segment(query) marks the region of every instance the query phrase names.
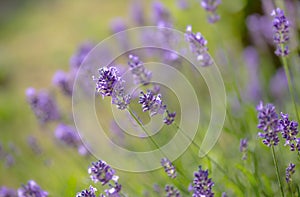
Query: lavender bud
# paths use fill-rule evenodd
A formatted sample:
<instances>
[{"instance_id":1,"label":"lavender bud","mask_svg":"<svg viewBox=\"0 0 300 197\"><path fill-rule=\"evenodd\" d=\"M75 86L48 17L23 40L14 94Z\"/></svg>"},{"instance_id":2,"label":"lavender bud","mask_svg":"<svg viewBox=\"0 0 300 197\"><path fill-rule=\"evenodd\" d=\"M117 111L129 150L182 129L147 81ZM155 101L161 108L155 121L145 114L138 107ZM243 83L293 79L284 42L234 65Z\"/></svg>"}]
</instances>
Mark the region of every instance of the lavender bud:
<instances>
[{"instance_id":1,"label":"lavender bud","mask_svg":"<svg viewBox=\"0 0 300 197\"><path fill-rule=\"evenodd\" d=\"M169 125L173 123L175 119L176 113L177 112L169 113L168 109L167 111L166 109L167 115L164 119L165 120L163 120L166 125Z\"/></svg>"},{"instance_id":2,"label":"lavender bud","mask_svg":"<svg viewBox=\"0 0 300 197\"><path fill-rule=\"evenodd\" d=\"M97 189L91 186L90 185L89 189L82 190L81 192L77 193L76 197L96 197L95 191L96 193Z\"/></svg>"},{"instance_id":3,"label":"lavender bud","mask_svg":"<svg viewBox=\"0 0 300 197\"><path fill-rule=\"evenodd\" d=\"M295 172L295 164L291 163L290 163L286 169L286 182L289 183L292 181L291 175L292 176Z\"/></svg>"},{"instance_id":4,"label":"lavender bud","mask_svg":"<svg viewBox=\"0 0 300 197\"><path fill-rule=\"evenodd\" d=\"M174 166L169 159L165 158L162 158L161 160L161 164L164 168L165 172L167 173L169 177L173 179L176 178L177 175L176 170Z\"/></svg>"},{"instance_id":5,"label":"lavender bud","mask_svg":"<svg viewBox=\"0 0 300 197\"><path fill-rule=\"evenodd\" d=\"M190 50L197 56L197 60L198 60L201 66L208 66L213 64L213 62L209 54L208 55L207 41L202 35L199 31L195 35L192 31L192 26L187 26L185 36L187 42L189 42L190 46Z\"/></svg>"},{"instance_id":6,"label":"lavender bud","mask_svg":"<svg viewBox=\"0 0 300 197\"><path fill-rule=\"evenodd\" d=\"M142 61L140 61L139 57L134 55L129 55L129 59L128 64L130 67L131 73L132 73L134 78L135 84L141 84L145 85L149 84L149 83L151 79L152 75L151 71L148 71L144 66Z\"/></svg>"},{"instance_id":7,"label":"lavender bud","mask_svg":"<svg viewBox=\"0 0 300 197\"><path fill-rule=\"evenodd\" d=\"M17 192L13 189L8 188L3 186L3 187L0 188L0 197L17 197Z\"/></svg>"},{"instance_id":8,"label":"lavender bud","mask_svg":"<svg viewBox=\"0 0 300 197\"><path fill-rule=\"evenodd\" d=\"M33 88L28 88L26 91L27 100L31 107L35 115L41 124L44 124L50 121L57 120L60 118L60 117L57 106L55 101L49 93L43 91L39 92L38 92Z\"/></svg>"},{"instance_id":9,"label":"lavender bud","mask_svg":"<svg viewBox=\"0 0 300 197\"><path fill-rule=\"evenodd\" d=\"M263 143L268 146L274 146L278 145L279 141L278 134L279 133L281 129L281 125L279 123L278 115L277 115L275 107L273 104L266 104L264 107L263 102L259 102L261 103L257 106L258 117L257 115L258 119L259 122L257 127L264 132L260 133L259 131L258 136L263 139Z\"/></svg>"},{"instance_id":10,"label":"lavender bud","mask_svg":"<svg viewBox=\"0 0 300 197\"><path fill-rule=\"evenodd\" d=\"M245 139L241 139L240 142L240 152L244 153L243 154L243 155L242 159L245 160L247 159L247 152L248 146L248 142L247 138L243 138Z\"/></svg>"},{"instance_id":11,"label":"lavender bud","mask_svg":"<svg viewBox=\"0 0 300 197\"><path fill-rule=\"evenodd\" d=\"M166 106L162 104L161 96L160 94L154 95L152 91L148 89L146 94L142 92L139 98L139 104L142 104L143 113L144 112L149 110L150 112L150 116L153 116L157 114L162 114L165 112L166 108Z\"/></svg>"},{"instance_id":12,"label":"lavender bud","mask_svg":"<svg viewBox=\"0 0 300 197\"><path fill-rule=\"evenodd\" d=\"M298 123L294 121L290 121L288 115L289 114L283 114L281 111L281 119L279 120L279 124L280 124L282 128L281 133L282 133L282 137L286 140L285 143L285 145L289 145L291 151L295 151L296 147L297 149L297 144L296 137L298 133Z\"/></svg>"},{"instance_id":13,"label":"lavender bud","mask_svg":"<svg viewBox=\"0 0 300 197\"><path fill-rule=\"evenodd\" d=\"M207 15L208 21L209 23L213 23L217 22L220 18L220 17L216 12L217 7L218 7L221 2L221 0L203 0L201 1L201 5L208 13L208 17Z\"/></svg>"},{"instance_id":14,"label":"lavender bud","mask_svg":"<svg viewBox=\"0 0 300 197\"><path fill-rule=\"evenodd\" d=\"M55 132L55 137L61 142L71 147L77 147L80 143L81 141L79 136L75 128L71 126L63 124L59 124L56 129Z\"/></svg>"},{"instance_id":15,"label":"lavender bud","mask_svg":"<svg viewBox=\"0 0 300 197\"><path fill-rule=\"evenodd\" d=\"M211 178L208 178L208 170L203 171L200 165L198 171L194 173L193 188L193 197L200 197L204 196L209 197L213 197L214 195L214 193L212 191L212 187L214 186L214 182L212 182Z\"/></svg>"},{"instance_id":16,"label":"lavender bud","mask_svg":"<svg viewBox=\"0 0 300 197\"><path fill-rule=\"evenodd\" d=\"M74 79L72 74L70 73L66 73L60 70L56 72L53 78L53 84L61 89L63 93L69 96L72 96L73 87Z\"/></svg>"},{"instance_id":17,"label":"lavender bud","mask_svg":"<svg viewBox=\"0 0 300 197\"><path fill-rule=\"evenodd\" d=\"M165 188L166 193L166 197L181 197L181 195L178 189L171 185L166 185Z\"/></svg>"},{"instance_id":18,"label":"lavender bud","mask_svg":"<svg viewBox=\"0 0 300 197\"><path fill-rule=\"evenodd\" d=\"M72 70L77 71L83 62L85 58L92 49L93 49L94 46L95 45L89 42L87 42L82 44L81 44L76 52L70 59L70 66Z\"/></svg>"},{"instance_id":19,"label":"lavender bud","mask_svg":"<svg viewBox=\"0 0 300 197\"><path fill-rule=\"evenodd\" d=\"M125 90L124 85L125 81L123 80L119 80L115 85L112 94L112 104L114 104L116 105L118 109L123 110L127 108L127 107L130 103L131 97L130 95L125 93Z\"/></svg>"},{"instance_id":20,"label":"lavender bud","mask_svg":"<svg viewBox=\"0 0 300 197\"><path fill-rule=\"evenodd\" d=\"M28 181L27 185L23 185L22 187L18 189L18 197L27 197L31 196L40 197L46 197L48 196L48 192L42 190L38 184L37 186L37 183L35 181L31 180L29 181Z\"/></svg>"},{"instance_id":21,"label":"lavender bud","mask_svg":"<svg viewBox=\"0 0 300 197\"><path fill-rule=\"evenodd\" d=\"M90 175L91 180L95 183L99 182L103 185L107 184L110 181L115 177L115 170L114 170L104 161L100 160L96 162L93 162L91 167L88 170L88 172Z\"/></svg>"}]
</instances>

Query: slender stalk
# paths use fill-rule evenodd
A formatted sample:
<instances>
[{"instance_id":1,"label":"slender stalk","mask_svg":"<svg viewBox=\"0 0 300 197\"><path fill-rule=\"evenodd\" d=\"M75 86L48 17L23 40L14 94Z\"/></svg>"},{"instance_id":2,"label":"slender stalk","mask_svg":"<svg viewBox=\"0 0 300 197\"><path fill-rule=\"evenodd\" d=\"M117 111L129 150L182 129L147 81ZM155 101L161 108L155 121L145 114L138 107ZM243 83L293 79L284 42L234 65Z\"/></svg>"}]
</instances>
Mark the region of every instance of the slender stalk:
<instances>
[{"instance_id":1,"label":"slender stalk","mask_svg":"<svg viewBox=\"0 0 300 197\"><path fill-rule=\"evenodd\" d=\"M291 197L294 197L294 194L292 190L292 186L291 182L289 183L288 184L289 192L291 193Z\"/></svg>"},{"instance_id":2,"label":"slender stalk","mask_svg":"<svg viewBox=\"0 0 300 197\"><path fill-rule=\"evenodd\" d=\"M278 162L276 156L273 144L271 147L273 159L275 167L277 178L280 188L281 194L282 197L284 197L284 193L283 188L281 181L279 170L278 166Z\"/></svg>"},{"instance_id":3,"label":"slender stalk","mask_svg":"<svg viewBox=\"0 0 300 197\"><path fill-rule=\"evenodd\" d=\"M226 170L223 169L216 161L206 154L205 156L210 162L214 163L214 164L228 179L235 184L236 184L234 180L230 177L228 175L226 171ZM176 123L175 121L174 123L175 127L180 130L189 141L200 150L200 146L197 144L187 135L185 133Z\"/></svg>"},{"instance_id":4,"label":"slender stalk","mask_svg":"<svg viewBox=\"0 0 300 197\"><path fill-rule=\"evenodd\" d=\"M156 148L160 150L160 151L164 156L165 157L167 158L166 154L160 149L160 147L152 137L142 124L135 115L129 107L128 106L127 110L134 119L142 129L147 135L155 146Z\"/></svg>"},{"instance_id":5,"label":"slender stalk","mask_svg":"<svg viewBox=\"0 0 300 197\"><path fill-rule=\"evenodd\" d=\"M295 100L295 96L293 87L291 79L290 72L288 66L286 57L282 57L282 61L284 68L288 83L289 93L290 91L290 96L291 96L295 111L298 123L300 121L297 107Z\"/></svg>"}]
</instances>

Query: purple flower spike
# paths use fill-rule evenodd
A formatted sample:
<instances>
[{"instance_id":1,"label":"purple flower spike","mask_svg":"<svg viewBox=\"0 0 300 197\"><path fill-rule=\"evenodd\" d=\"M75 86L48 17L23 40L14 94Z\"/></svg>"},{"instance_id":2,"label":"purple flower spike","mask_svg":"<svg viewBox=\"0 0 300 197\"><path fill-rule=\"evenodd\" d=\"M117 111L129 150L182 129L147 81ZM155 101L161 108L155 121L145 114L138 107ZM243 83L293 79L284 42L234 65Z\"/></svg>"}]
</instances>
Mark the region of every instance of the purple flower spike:
<instances>
[{"instance_id":1,"label":"purple flower spike","mask_svg":"<svg viewBox=\"0 0 300 197\"><path fill-rule=\"evenodd\" d=\"M96 197L95 191L96 193L97 189L91 186L90 185L89 189L82 190L81 192L77 193L76 197Z\"/></svg>"},{"instance_id":2,"label":"purple flower spike","mask_svg":"<svg viewBox=\"0 0 300 197\"><path fill-rule=\"evenodd\" d=\"M174 186L168 185L166 185L165 188L166 193L166 197L181 197L181 195L178 189L177 190Z\"/></svg>"},{"instance_id":3,"label":"purple flower spike","mask_svg":"<svg viewBox=\"0 0 300 197\"><path fill-rule=\"evenodd\" d=\"M153 21L155 25L162 24L160 23L168 24L172 24L171 19L170 13L169 12L165 7L160 1L154 1L152 5Z\"/></svg>"},{"instance_id":4,"label":"purple flower spike","mask_svg":"<svg viewBox=\"0 0 300 197\"><path fill-rule=\"evenodd\" d=\"M107 184L110 181L115 177L115 170L114 170L104 161L100 160L96 162L93 162L91 167L88 170L88 172L90 175L91 180L95 183L99 182L103 185Z\"/></svg>"},{"instance_id":5,"label":"purple flower spike","mask_svg":"<svg viewBox=\"0 0 300 197\"><path fill-rule=\"evenodd\" d=\"M207 15L208 21L209 23L213 23L217 22L220 18L220 17L216 12L217 7L218 7L221 2L221 0L202 0L201 5L208 13L208 17Z\"/></svg>"},{"instance_id":6,"label":"purple flower spike","mask_svg":"<svg viewBox=\"0 0 300 197\"><path fill-rule=\"evenodd\" d=\"M281 126L279 123L278 115L277 115L275 107L273 104L266 104L264 107L263 102L259 102L261 103L257 106L258 118L259 122L257 127L263 131L262 134L260 131L258 134L259 138L263 138L263 143L268 146L274 146L278 145L279 141L278 134L281 130Z\"/></svg>"},{"instance_id":7,"label":"purple flower spike","mask_svg":"<svg viewBox=\"0 0 300 197\"><path fill-rule=\"evenodd\" d=\"M29 181L28 181L27 185L23 185L22 187L18 189L18 197L48 197L48 192L42 190L40 187L35 181L31 180Z\"/></svg>"},{"instance_id":8,"label":"purple flower spike","mask_svg":"<svg viewBox=\"0 0 300 197\"><path fill-rule=\"evenodd\" d=\"M96 92L102 95L103 99L106 96L111 96L112 94L114 85L115 85L120 78L118 74L118 71L116 67L112 67L106 68L108 67L103 67L98 70L99 72L99 76L98 78L94 77L93 78L94 81L96 81Z\"/></svg>"},{"instance_id":9,"label":"purple flower spike","mask_svg":"<svg viewBox=\"0 0 300 197\"><path fill-rule=\"evenodd\" d=\"M167 109L166 113L167 111L167 116L163 119L165 120L163 120L166 125L170 125L174 122L176 114L176 112L170 113L169 112Z\"/></svg>"},{"instance_id":10,"label":"purple flower spike","mask_svg":"<svg viewBox=\"0 0 300 197\"><path fill-rule=\"evenodd\" d=\"M146 94L142 92L139 98L139 104L143 104L142 105L143 112L148 111L150 111L150 116L153 116L157 114L162 114L165 112L166 108L166 106L162 104L161 95L159 94L155 95L151 90L147 90L147 92Z\"/></svg>"},{"instance_id":11,"label":"purple flower spike","mask_svg":"<svg viewBox=\"0 0 300 197\"><path fill-rule=\"evenodd\" d=\"M63 71L60 70L56 72L53 78L53 84L61 89L63 93L69 96L72 96L73 89L74 77L71 73L66 73Z\"/></svg>"},{"instance_id":12,"label":"purple flower spike","mask_svg":"<svg viewBox=\"0 0 300 197\"><path fill-rule=\"evenodd\" d=\"M75 128L71 126L63 124L59 124L56 129L55 132L55 136L58 140L67 145L71 147L78 147L81 142L80 138Z\"/></svg>"},{"instance_id":13,"label":"purple flower spike","mask_svg":"<svg viewBox=\"0 0 300 197\"><path fill-rule=\"evenodd\" d=\"M139 57L134 55L129 55L129 59L128 64L130 67L131 72L133 75L135 84L141 84L145 85L149 84L149 83L151 79L152 75L151 71L148 71L144 66L142 61L140 61Z\"/></svg>"},{"instance_id":14,"label":"purple flower spike","mask_svg":"<svg viewBox=\"0 0 300 197\"><path fill-rule=\"evenodd\" d=\"M8 188L3 186L3 187L0 188L0 197L17 197L17 192L13 189Z\"/></svg>"},{"instance_id":15,"label":"purple flower spike","mask_svg":"<svg viewBox=\"0 0 300 197\"><path fill-rule=\"evenodd\" d=\"M240 152L244 153L243 154L242 160L246 160L247 158L247 152L248 146L248 142L247 138L243 138L245 139L241 139L240 142Z\"/></svg>"},{"instance_id":16,"label":"purple flower spike","mask_svg":"<svg viewBox=\"0 0 300 197\"><path fill-rule=\"evenodd\" d=\"M208 170L203 171L200 165L198 171L194 173L193 188L193 197L203 197L201 196L209 197L213 197L214 195L214 193L212 191L212 187L214 186L214 182L212 182L211 178L208 178Z\"/></svg>"},{"instance_id":17,"label":"purple flower spike","mask_svg":"<svg viewBox=\"0 0 300 197\"><path fill-rule=\"evenodd\" d=\"M169 177L173 179L176 178L177 175L176 170L174 166L169 159L165 158L162 158L161 160L161 164L164 168L165 172L167 173Z\"/></svg>"},{"instance_id":18,"label":"purple flower spike","mask_svg":"<svg viewBox=\"0 0 300 197\"><path fill-rule=\"evenodd\" d=\"M297 149L299 152L300 148L300 144L296 142L298 141L296 139L298 132L298 123L294 121L290 121L288 115L289 114L285 114L281 113L281 118L279 121L280 124L282 128L281 134L282 132L282 137L286 140L285 145L289 145L291 151L295 151Z\"/></svg>"},{"instance_id":19,"label":"purple flower spike","mask_svg":"<svg viewBox=\"0 0 300 197\"><path fill-rule=\"evenodd\" d=\"M207 41L202 35L199 31L195 35L192 31L192 26L187 26L186 30L185 37L187 41L190 45L190 50L197 56L197 60L199 61L201 66L208 66L213 64L213 62L209 54L208 55Z\"/></svg>"},{"instance_id":20,"label":"purple flower spike","mask_svg":"<svg viewBox=\"0 0 300 197\"><path fill-rule=\"evenodd\" d=\"M286 182L289 183L292 181L291 175L292 176L295 172L295 164L291 163L290 163L286 169Z\"/></svg>"},{"instance_id":21,"label":"purple flower spike","mask_svg":"<svg viewBox=\"0 0 300 197\"><path fill-rule=\"evenodd\" d=\"M130 103L131 97L130 95L125 93L125 89L124 85L125 81L123 80L119 80L115 85L112 94L112 104L114 104L116 105L118 109L123 110L127 108L127 107Z\"/></svg>"},{"instance_id":22,"label":"purple flower spike","mask_svg":"<svg viewBox=\"0 0 300 197\"><path fill-rule=\"evenodd\" d=\"M70 65L71 69L77 71L83 62L85 58L92 49L93 49L94 46L95 45L89 42L87 42L82 44L81 44L75 54L71 57L70 61Z\"/></svg>"},{"instance_id":23,"label":"purple flower spike","mask_svg":"<svg viewBox=\"0 0 300 197\"><path fill-rule=\"evenodd\" d=\"M276 49L275 54L278 56L286 56L289 54L289 50L287 45L283 46L289 41L289 31L290 23L287 19L284 13L284 11L279 8L273 10L271 14L274 18L273 21L273 40L276 45Z\"/></svg>"},{"instance_id":24,"label":"purple flower spike","mask_svg":"<svg viewBox=\"0 0 300 197\"><path fill-rule=\"evenodd\" d=\"M56 103L52 96L47 92L44 91L38 92L33 88L28 88L26 91L27 100L40 123L43 124L49 122L49 121L58 120L60 117Z\"/></svg>"}]
</instances>

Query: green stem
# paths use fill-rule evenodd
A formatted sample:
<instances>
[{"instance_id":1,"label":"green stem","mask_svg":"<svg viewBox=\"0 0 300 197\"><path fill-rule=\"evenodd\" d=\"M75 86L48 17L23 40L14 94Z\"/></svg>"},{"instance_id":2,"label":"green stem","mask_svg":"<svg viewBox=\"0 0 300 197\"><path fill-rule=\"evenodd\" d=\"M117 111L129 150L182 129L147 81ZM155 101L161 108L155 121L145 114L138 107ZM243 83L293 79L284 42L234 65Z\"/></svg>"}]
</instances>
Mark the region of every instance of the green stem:
<instances>
[{"instance_id":1,"label":"green stem","mask_svg":"<svg viewBox=\"0 0 300 197\"><path fill-rule=\"evenodd\" d=\"M214 163L215 166L229 179L232 183L236 184L234 180L230 177L229 177L227 172L217 163L219 162L217 162L209 156L208 155L207 153L205 156L210 162ZM187 135L185 133L176 123L177 122L172 123L174 124L176 128L180 130L187 139L195 146L200 150L200 146L197 144Z\"/></svg>"},{"instance_id":2,"label":"green stem","mask_svg":"<svg viewBox=\"0 0 300 197\"><path fill-rule=\"evenodd\" d=\"M297 107L295 100L295 96L293 87L291 79L290 72L288 66L286 57L282 57L282 61L284 68L288 83L289 93L290 91L290 96L291 96L295 111L298 123L300 121Z\"/></svg>"},{"instance_id":3,"label":"green stem","mask_svg":"<svg viewBox=\"0 0 300 197\"><path fill-rule=\"evenodd\" d=\"M289 192L291 193L291 197L294 197L294 194L292 190L292 186L291 182L289 183L288 184Z\"/></svg>"},{"instance_id":4,"label":"green stem","mask_svg":"<svg viewBox=\"0 0 300 197\"><path fill-rule=\"evenodd\" d=\"M156 148L160 150L160 151L164 156L165 157L167 158L166 154L160 149L160 147L152 137L142 124L135 115L129 107L128 106L127 110L137 123L147 135L155 146Z\"/></svg>"},{"instance_id":5,"label":"green stem","mask_svg":"<svg viewBox=\"0 0 300 197\"><path fill-rule=\"evenodd\" d=\"M281 195L283 197L284 197L284 193L283 188L281 181L279 170L278 166L278 162L275 154L274 146L272 145L271 147L273 159L276 171L277 179L280 187Z\"/></svg>"}]
</instances>

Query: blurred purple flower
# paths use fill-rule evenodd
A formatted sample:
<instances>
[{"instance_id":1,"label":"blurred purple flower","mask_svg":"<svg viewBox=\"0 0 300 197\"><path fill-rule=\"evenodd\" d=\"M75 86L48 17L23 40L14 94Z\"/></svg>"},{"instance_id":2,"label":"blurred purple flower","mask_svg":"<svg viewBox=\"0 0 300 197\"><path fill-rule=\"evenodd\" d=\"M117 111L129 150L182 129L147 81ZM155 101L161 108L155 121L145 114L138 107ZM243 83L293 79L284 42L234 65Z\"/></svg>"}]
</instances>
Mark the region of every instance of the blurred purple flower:
<instances>
[{"instance_id":1,"label":"blurred purple flower","mask_svg":"<svg viewBox=\"0 0 300 197\"><path fill-rule=\"evenodd\" d=\"M291 151L295 151L297 149L299 152L300 150L300 144L298 143L297 142L298 127L298 123L294 121L290 121L289 118L288 114L285 114L281 112L281 118L279 121L280 126L281 124L282 129L281 134L282 132L282 137L286 140L285 145L289 145Z\"/></svg>"},{"instance_id":2,"label":"blurred purple flower","mask_svg":"<svg viewBox=\"0 0 300 197\"><path fill-rule=\"evenodd\" d=\"M141 84L146 85L150 82L152 75L151 71L147 70L144 66L144 63L138 58L140 57L131 54L130 56L129 54L129 59L128 64L130 67L131 72L133 75L135 84Z\"/></svg>"},{"instance_id":3,"label":"blurred purple flower","mask_svg":"<svg viewBox=\"0 0 300 197\"><path fill-rule=\"evenodd\" d=\"M245 139L241 139L240 142L240 152L244 153L243 154L242 160L246 160L247 158L248 143L248 142L247 138L243 138Z\"/></svg>"},{"instance_id":4,"label":"blurred purple flower","mask_svg":"<svg viewBox=\"0 0 300 197\"><path fill-rule=\"evenodd\" d=\"M130 9L131 16L135 24L139 26L144 26L145 24L145 17L143 7L142 1L138 0L134 0L136 1L132 1Z\"/></svg>"},{"instance_id":5,"label":"blurred purple flower","mask_svg":"<svg viewBox=\"0 0 300 197\"><path fill-rule=\"evenodd\" d=\"M153 22L155 25L162 24L172 24L172 21L171 16L169 12L162 3L163 2L158 1L154 1L152 5L153 21Z\"/></svg>"},{"instance_id":6,"label":"blurred purple flower","mask_svg":"<svg viewBox=\"0 0 300 197\"><path fill-rule=\"evenodd\" d=\"M287 19L284 13L284 11L279 8L278 8L274 10L273 10L271 14L274 18L273 21L273 38L274 42L276 45L276 49L275 54L278 56L286 56L289 54L289 50L287 45L283 45L286 44L288 42L289 38L289 31L290 23Z\"/></svg>"},{"instance_id":7,"label":"blurred purple flower","mask_svg":"<svg viewBox=\"0 0 300 197\"><path fill-rule=\"evenodd\" d=\"M187 26L186 30L185 37L187 41L190 45L190 50L197 56L197 60L199 61L201 66L208 66L213 64L213 62L209 54L208 55L207 41L202 35L199 31L195 35L192 31L192 26Z\"/></svg>"},{"instance_id":8,"label":"blurred purple flower","mask_svg":"<svg viewBox=\"0 0 300 197\"><path fill-rule=\"evenodd\" d=\"M125 93L125 89L124 85L125 81L123 80L119 80L114 86L112 94L112 104L116 105L118 109L123 110L127 108L127 107L130 103L131 97L130 95Z\"/></svg>"},{"instance_id":9,"label":"blurred purple flower","mask_svg":"<svg viewBox=\"0 0 300 197\"><path fill-rule=\"evenodd\" d=\"M0 189L0 197L17 197L17 192L13 189L8 188L4 186L3 185Z\"/></svg>"},{"instance_id":10,"label":"blurred purple flower","mask_svg":"<svg viewBox=\"0 0 300 197\"><path fill-rule=\"evenodd\" d=\"M81 142L80 138L75 128L69 125L61 124L59 124L56 129L55 131L55 135L56 139L57 139L61 142L71 147L78 147L78 146Z\"/></svg>"},{"instance_id":11,"label":"blurred purple flower","mask_svg":"<svg viewBox=\"0 0 300 197\"><path fill-rule=\"evenodd\" d=\"M165 172L167 173L169 177L173 179L176 178L177 175L175 167L171 162L170 160L166 158L162 158L161 160L161 164L164 168Z\"/></svg>"},{"instance_id":12,"label":"blurred purple flower","mask_svg":"<svg viewBox=\"0 0 300 197\"><path fill-rule=\"evenodd\" d=\"M166 185L165 188L166 193L166 197L181 197L181 195L178 189L177 190L174 186L170 185Z\"/></svg>"},{"instance_id":13,"label":"blurred purple flower","mask_svg":"<svg viewBox=\"0 0 300 197\"><path fill-rule=\"evenodd\" d=\"M218 7L220 3L221 5L221 0L203 0L201 1L201 5L208 13L208 17L207 15L208 21L209 23L213 23L217 22L220 18L220 17L216 12L217 7Z\"/></svg>"},{"instance_id":14,"label":"blurred purple flower","mask_svg":"<svg viewBox=\"0 0 300 197\"><path fill-rule=\"evenodd\" d=\"M96 193L97 189L91 186L90 185L89 189L82 190L81 192L77 193L76 197L96 197L95 191Z\"/></svg>"},{"instance_id":15,"label":"blurred purple flower","mask_svg":"<svg viewBox=\"0 0 300 197\"><path fill-rule=\"evenodd\" d=\"M120 48L123 50L125 50L129 49L129 38L126 32L122 32L123 31L124 31L128 28L125 22L122 18L115 18L115 19L111 21L110 25L111 31L114 34L116 34L115 37L116 38ZM121 32L123 34L118 34L117 33Z\"/></svg>"},{"instance_id":16,"label":"blurred purple flower","mask_svg":"<svg viewBox=\"0 0 300 197\"><path fill-rule=\"evenodd\" d=\"M65 71L58 70L53 77L53 84L61 89L63 93L69 96L72 96L74 80L75 75L71 72L69 73L63 72Z\"/></svg>"},{"instance_id":17,"label":"blurred purple flower","mask_svg":"<svg viewBox=\"0 0 300 197\"><path fill-rule=\"evenodd\" d=\"M227 192L223 192L221 196L222 197L228 197L226 193Z\"/></svg>"},{"instance_id":18,"label":"blurred purple flower","mask_svg":"<svg viewBox=\"0 0 300 197\"><path fill-rule=\"evenodd\" d=\"M275 98L281 100L283 100L286 95L286 91L288 90L288 84L284 69L283 68L279 68L276 73L272 78L270 81L270 91L274 99Z\"/></svg>"},{"instance_id":19,"label":"blurred purple flower","mask_svg":"<svg viewBox=\"0 0 300 197\"><path fill-rule=\"evenodd\" d=\"M291 163L290 163L286 169L286 182L289 183L292 181L291 175L292 176L295 172L295 164Z\"/></svg>"},{"instance_id":20,"label":"blurred purple flower","mask_svg":"<svg viewBox=\"0 0 300 197\"><path fill-rule=\"evenodd\" d=\"M187 9L189 6L189 4L187 0L177 0L176 3L177 7L183 10Z\"/></svg>"},{"instance_id":21,"label":"blurred purple flower","mask_svg":"<svg viewBox=\"0 0 300 197\"><path fill-rule=\"evenodd\" d=\"M75 53L70 59L70 64L71 70L76 71L78 70L80 66L83 62L85 58L88 54L94 47L94 46L95 45L90 42L86 42L82 44L81 44L78 49Z\"/></svg>"},{"instance_id":22,"label":"blurred purple flower","mask_svg":"<svg viewBox=\"0 0 300 197\"><path fill-rule=\"evenodd\" d=\"M198 171L194 173L193 188L193 197L203 197L201 196L209 197L213 197L214 195L213 191L212 193L212 188L214 185L214 183L211 178L208 178L208 170L203 171L200 165Z\"/></svg>"},{"instance_id":23,"label":"blurred purple flower","mask_svg":"<svg viewBox=\"0 0 300 197\"><path fill-rule=\"evenodd\" d=\"M109 187L109 189L107 189L104 191L107 197L121 197L120 192L122 188L123 187L119 184L117 179L114 180L114 185L110 184ZM104 196L103 193L102 196Z\"/></svg>"},{"instance_id":24,"label":"blurred purple flower","mask_svg":"<svg viewBox=\"0 0 300 197\"><path fill-rule=\"evenodd\" d=\"M44 91L36 92L35 88L28 88L26 91L27 100L40 123L43 124L49 122L49 121L58 120L60 117L56 103L54 99L48 92Z\"/></svg>"},{"instance_id":25,"label":"blurred purple flower","mask_svg":"<svg viewBox=\"0 0 300 197\"><path fill-rule=\"evenodd\" d=\"M245 100L248 100L257 103L261 98L261 86L258 73L259 73L259 57L257 52L255 48L253 47L246 47L244 51L244 59L248 73L249 78L248 81L244 96L245 98Z\"/></svg>"},{"instance_id":26,"label":"blurred purple flower","mask_svg":"<svg viewBox=\"0 0 300 197\"><path fill-rule=\"evenodd\" d=\"M42 190L40 187L35 181L31 180L29 181L28 181L27 185L23 185L22 187L18 189L18 197L46 197L48 196L48 192Z\"/></svg>"},{"instance_id":27,"label":"blurred purple flower","mask_svg":"<svg viewBox=\"0 0 300 197\"><path fill-rule=\"evenodd\" d=\"M259 122L257 127L264 132L260 132L258 133L258 137L263 138L263 143L268 146L274 146L278 145L279 141L278 134L281 130L281 126L279 123L278 115L277 115L275 107L273 104L267 104L264 106L262 100L257 107L256 108L256 109L258 113L258 120Z\"/></svg>"}]
</instances>

